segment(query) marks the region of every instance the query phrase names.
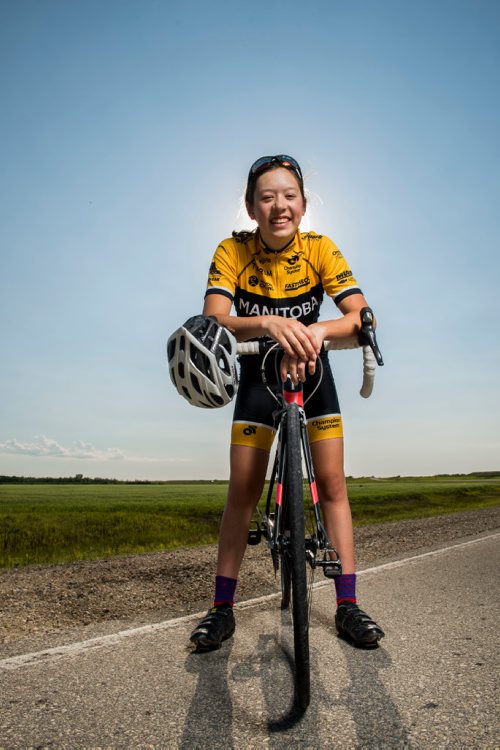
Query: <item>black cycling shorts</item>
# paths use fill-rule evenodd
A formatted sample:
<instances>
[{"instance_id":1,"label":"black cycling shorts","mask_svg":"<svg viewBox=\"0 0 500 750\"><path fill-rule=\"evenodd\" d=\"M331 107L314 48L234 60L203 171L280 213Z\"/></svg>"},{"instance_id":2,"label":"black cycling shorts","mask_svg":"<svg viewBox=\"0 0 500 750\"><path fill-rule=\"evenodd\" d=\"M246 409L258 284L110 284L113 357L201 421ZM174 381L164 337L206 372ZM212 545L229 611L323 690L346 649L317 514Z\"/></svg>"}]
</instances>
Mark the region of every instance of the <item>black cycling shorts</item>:
<instances>
[{"instance_id":1,"label":"black cycling shorts","mask_svg":"<svg viewBox=\"0 0 500 750\"><path fill-rule=\"evenodd\" d=\"M234 411L231 439L231 444L255 447L270 451L277 428L277 416L273 414L278 406L262 381L260 371L261 357L247 355L240 357L240 381ZM308 398L316 386L320 377L320 365L318 361L314 376L308 376L303 386L308 435L311 443L319 440L343 437L342 421L337 393L327 353L322 353L320 357L323 365L323 374L320 385L309 401ZM267 361L266 372L269 387L278 392L281 386L279 379L275 371L276 355L270 354Z\"/></svg>"}]
</instances>

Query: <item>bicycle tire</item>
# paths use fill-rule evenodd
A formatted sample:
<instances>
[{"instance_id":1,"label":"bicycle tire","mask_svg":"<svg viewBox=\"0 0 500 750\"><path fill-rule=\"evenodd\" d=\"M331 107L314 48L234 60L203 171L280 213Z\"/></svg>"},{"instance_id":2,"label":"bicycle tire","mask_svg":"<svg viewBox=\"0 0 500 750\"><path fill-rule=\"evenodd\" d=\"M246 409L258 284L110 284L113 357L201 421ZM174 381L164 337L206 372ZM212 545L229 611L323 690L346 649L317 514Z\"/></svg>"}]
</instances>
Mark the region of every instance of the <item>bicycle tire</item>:
<instances>
[{"instance_id":1,"label":"bicycle tire","mask_svg":"<svg viewBox=\"0 0 500 750\"><path fill-rule=\"evenodd\" d=\"M288 520L289 542L282 557L285 573L289 569L291 582L295 664L295 697L297 706L303 710L310 704L309 617L305 547L305 522L304 517L300 427L300 414L297 404L289 404L287 408L287 438L286 455L287 465L285 495L286 515Z\"/></svg>"},{"instance_id":2,"label":"bicycle tire","mask_svg":"<svg viewBox=\"0 0 500 750\"><path fill-rule=\"evenodd\" d=\"M291 601L291 563L289 554L281 554L280 559L280 572L281 594L281 610L289 609ZM289 504L285 501L282 506L281 531L283 532L283 536L288 539L290 538ZM286 494L286 485L285 487L285 496Z\"/></svg>"},{"instance_id":3,"label":"bicycle tire","mask_svg":"<svg viewBox=\"0 0 500 750\"><path fill-rule=\"evenodd\" d=\"M281 601L281 610L288 609L290 605L291 595L291 568L288 556L282 555L281 564L281 592L282 596Z\"/></svg>"}]
</instances>

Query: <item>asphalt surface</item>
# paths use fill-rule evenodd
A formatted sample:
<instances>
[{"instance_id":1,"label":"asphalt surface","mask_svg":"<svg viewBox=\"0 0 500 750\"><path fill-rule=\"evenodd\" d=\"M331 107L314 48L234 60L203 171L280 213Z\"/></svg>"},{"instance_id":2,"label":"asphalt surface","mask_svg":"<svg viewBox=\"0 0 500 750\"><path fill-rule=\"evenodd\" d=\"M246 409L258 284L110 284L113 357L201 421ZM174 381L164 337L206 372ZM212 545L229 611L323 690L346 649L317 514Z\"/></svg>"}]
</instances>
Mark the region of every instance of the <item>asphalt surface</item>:
<instances>
[{"instance_id":1,"label":"asphalt surface","mask_svg":"<svg viewBox=\"0 0 500 750\"><path fill-rule=\"evenodd\" d=\"M236 606L237 632L219 651L201 655L192 653L187 644L196 616L28 656L20 654L0 661L0 748L302 748L494 748L500 745L495 681L499 663L498 606L499 534L491 533L446 549L363 571L359 579L360 604L385 628L386 636L378 650L356 650L335 635L333 595L329 584L315 589L310 636L313 678L311 705L303 717L293 713L292 634L288 615L281 615L276 598Z\"/></svg>"}]
</instances>

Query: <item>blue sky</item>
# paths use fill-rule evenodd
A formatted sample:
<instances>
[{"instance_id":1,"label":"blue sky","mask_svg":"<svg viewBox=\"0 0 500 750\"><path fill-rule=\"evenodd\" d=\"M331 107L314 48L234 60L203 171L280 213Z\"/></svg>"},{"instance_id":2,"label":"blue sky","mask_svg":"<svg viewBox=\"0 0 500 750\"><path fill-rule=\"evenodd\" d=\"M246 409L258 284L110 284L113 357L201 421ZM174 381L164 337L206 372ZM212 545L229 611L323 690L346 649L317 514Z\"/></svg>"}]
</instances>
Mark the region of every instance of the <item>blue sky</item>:
<instances>
[{"instance_id":1,"label":"blue sky","mask_svg":"<svg viewBox=\"0 0 500 750\"><path fill-rule=\"evenodd\" d=\"M238 213L249 163L265 153L291 153L300 161L311 192L309 226L332 237L345 254L379 320L379 342L385 358L370 401L359 398L360 353L340 353L333 359L346 432L346 473L357 475L418 474L498 469L500 452L497 374L500 368L497 304L499 281L500 4L494 0L342 2L191 2L55 0L0 2L1 159L0 292L0 473L63 476L75 474L156 479L226 477L231 407L211 412L191 407L176 394L168 378L164 342L178 325L201 309L208 267L214 247L236 227L252 226ZM323 317L336 315L335 306L326 300Z\"/></svg>"}]
</instances>

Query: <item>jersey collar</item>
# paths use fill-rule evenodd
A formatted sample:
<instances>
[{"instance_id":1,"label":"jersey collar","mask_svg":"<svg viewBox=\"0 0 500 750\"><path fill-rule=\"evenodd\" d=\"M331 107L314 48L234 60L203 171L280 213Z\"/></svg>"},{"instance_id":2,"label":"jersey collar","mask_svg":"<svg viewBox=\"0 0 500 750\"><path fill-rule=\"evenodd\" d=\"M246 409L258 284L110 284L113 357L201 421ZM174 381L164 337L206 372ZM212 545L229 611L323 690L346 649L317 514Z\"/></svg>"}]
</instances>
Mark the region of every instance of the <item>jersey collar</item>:
<instances>
[{"instance_id":1,"label":"jersey collar","mask_svg":"<svg viewBox=\"0 0 500 750\"><path fill-rule=\"evenodd\" d=\"M257 230L257 248L259 252L263 252L267 254L277 255L281 255L283 253L288 253L291 249L295 247L296 243L298 242L299 232L297 231L293 238L282 248L278 250L275 250L268 247L267 246L262 238L259 230Z\"/></svg>"}]
</instances>

